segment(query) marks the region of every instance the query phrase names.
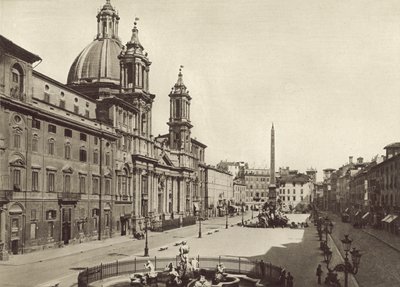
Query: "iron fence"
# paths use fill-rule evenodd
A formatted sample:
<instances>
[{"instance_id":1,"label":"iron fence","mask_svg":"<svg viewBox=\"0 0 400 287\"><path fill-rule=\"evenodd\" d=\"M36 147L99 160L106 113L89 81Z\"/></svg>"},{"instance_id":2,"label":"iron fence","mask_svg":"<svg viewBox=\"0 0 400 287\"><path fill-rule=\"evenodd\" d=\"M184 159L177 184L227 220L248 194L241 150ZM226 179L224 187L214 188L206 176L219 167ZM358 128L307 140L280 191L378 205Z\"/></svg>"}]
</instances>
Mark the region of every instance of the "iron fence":
<instances>
[{"instance_id":1,"label":"iron fence","mask_svg":"<svg viewBox=\"0 0 400 287\"><path fill-rule=\"evenodd\" d=\"M93 282L116 276L146 271L144 265L150 259L157 271L163 271L170 262L177 266L179 261L179 256L175 257L163 257L159 258L155 257L145 258L135 258L132 260L124 260L100 264L100 265L87 268L79 273L78 278L78 287L88 287ZM222 263L224 264L226 272L234 274L244 274L251 277L260 278L264 275L266 279L273 282L277 282L281 272L281 267L276 266L269 262L264 262L264 272L262 272L260 262L240 257L205 257L197 256L197 260L199 264L200 269L212 270L216 269L217 264Z\"/></svg>"}]
</instances>

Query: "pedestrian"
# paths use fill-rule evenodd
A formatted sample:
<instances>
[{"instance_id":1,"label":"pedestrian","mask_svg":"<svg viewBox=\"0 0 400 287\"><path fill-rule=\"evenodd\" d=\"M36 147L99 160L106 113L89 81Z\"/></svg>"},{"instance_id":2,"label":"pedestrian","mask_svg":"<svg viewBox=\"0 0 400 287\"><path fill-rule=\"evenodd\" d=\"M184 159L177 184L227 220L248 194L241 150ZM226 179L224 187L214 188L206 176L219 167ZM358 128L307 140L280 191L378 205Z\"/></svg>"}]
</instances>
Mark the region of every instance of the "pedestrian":
<instances>
[{"instance_id":1,"label":"pedestrian","mask_svg":"<svg viewBox=\"0 0 400 287\"><path fill-rule=\"evenodd\" d=\"M320 286L321 282L321 277L323 272L321 266L321 264L318 264L318 266L316 270L316 275L318 279L318 283Z\"/></svg>"},{"instance_id":2,"label":"pedestrian","mask_svg":"<svg viewBox=\"0 0 400 287\"><path fill-rule=\"evenodd\" d=\"M263 260L261 260L259 264L260 264L260 268L262 277L263 280L265 276L265 264Z\"/></svg>"},{"instance_id":3,"label":"pedestrian","mask_svg":"<svg viewBox=\"0 0 400 287\"><path fill-rule=\"evenodd\" d=\"M281 271L281 273L279 279L279 283L281 286L285 286L286 274L286 270L283 268Z\"/></svg>"},{"instance_id":4,"label":"pedestrian","mask_svg":"<svg viewBox=\"0 0 400 287\"><path fill-rule=\"evenodd\" d=\"M290 272L288 272L287 277L286 286L289 287L293 287L293 277Z\"/></svg>"}]
</instances>

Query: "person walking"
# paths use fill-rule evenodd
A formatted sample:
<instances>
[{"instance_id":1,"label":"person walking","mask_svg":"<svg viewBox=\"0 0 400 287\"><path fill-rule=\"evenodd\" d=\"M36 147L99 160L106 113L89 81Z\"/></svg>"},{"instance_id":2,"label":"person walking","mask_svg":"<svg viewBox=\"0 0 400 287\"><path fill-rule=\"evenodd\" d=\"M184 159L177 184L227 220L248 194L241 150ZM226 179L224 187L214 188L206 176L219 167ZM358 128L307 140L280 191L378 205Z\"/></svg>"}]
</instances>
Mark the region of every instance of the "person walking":
<instances>
[{"instance_id":1,"label":"person walking","mask_svg":"<svg viewBox=\"0 0 400 287\"><path fill-rule=\"evenodd\" d=\"M320 286L321 282L321 277L323 272L321 266L321 264L318 264L318 266L316 270L316 275L318 279L318 283Z\"/></svg>"},{"instance_id":2,"label":"person walking","mask_svg":"<svg viewBox=\"0 0 400 287\"><path fill-rule=\"evenodd\" d=\"M288 272L287 275L286 286L289 287L293 287L293 279L294 279L290 272Z\"/></svg>"},{"instance_id":3,"label":"person walking","mask_svg":"<svg viewBox=\"0 0 400 287\"><path fill-rule=\"evenodd\" d=\"M261 260L259 264L260 264L260 268L262 277L263 280L265 276L265 264L263 260Z\"/></svg>"},{"instance_id":4,"label":"person walking","mask_svg":"<svg viewBox=\"0 0 400 287\"><path fill-rule=\"evenodd\" d=\"M279 282L280 286L285 286L286 274L286 270L283 268L281 271L280 277L279 278Z\"/></svg>"}]
</instances>

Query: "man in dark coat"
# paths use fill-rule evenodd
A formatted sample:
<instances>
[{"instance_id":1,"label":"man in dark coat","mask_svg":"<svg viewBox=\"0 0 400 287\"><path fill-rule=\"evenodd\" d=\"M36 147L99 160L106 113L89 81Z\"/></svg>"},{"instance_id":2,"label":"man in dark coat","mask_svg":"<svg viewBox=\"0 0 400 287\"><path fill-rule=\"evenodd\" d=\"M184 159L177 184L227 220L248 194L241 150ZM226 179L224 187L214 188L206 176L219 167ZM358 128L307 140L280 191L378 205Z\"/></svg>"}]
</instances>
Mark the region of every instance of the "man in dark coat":
<instances>
[{"instance_id":1,"label":"man in dark coat","mask_svg":"<svg viewBox=\"0 0 400 287\"><path fill-rule=\"evenodd\" d=\"M316 270L316 275L318 279L318 284L321 284L321 277L323 272L320 264L318 264L318 266Z\"/></svg>"}]
</instances>

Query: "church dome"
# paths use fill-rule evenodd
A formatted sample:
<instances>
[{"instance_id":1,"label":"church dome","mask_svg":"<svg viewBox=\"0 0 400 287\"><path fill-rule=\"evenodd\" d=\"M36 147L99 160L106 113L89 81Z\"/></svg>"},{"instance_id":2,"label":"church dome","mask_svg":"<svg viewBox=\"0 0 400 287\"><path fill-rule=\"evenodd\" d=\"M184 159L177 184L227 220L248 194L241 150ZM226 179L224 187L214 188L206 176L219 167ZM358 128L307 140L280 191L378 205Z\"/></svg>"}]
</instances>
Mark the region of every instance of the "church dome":
<instances>
[{"instance_id":1,"label":"church dome","mask_svg":"<svg viewBox=\"0 0 400 287\"><path fill-rule=\"evenodd\" d=\"M67 84L72 84L93 83L98 82L119 84L120 80L120 69L118 56L122 49L122 45L118 39L108 38L100 38L95 40L86 47L77 57L74 61L69 71L68 75Z\"/></svg>"},{"instance_id":2,"label":"church dome","mask_svg":"<svg viewBox=\"0 0 400 287\"><path fill-rule=\"evenodd\" d=\"M106 2L100 10L96 17L97 19L97 34L96 39L85 48L77 57L74 61L69 71L68 75L67 84L74 85L93 83L109 83L120 84L120 67L118 57L122 49L122 45L118 35L118 26L120 18L118 14L111 4L110 0L106 0Z\"/></svg>"}]
</instances>

